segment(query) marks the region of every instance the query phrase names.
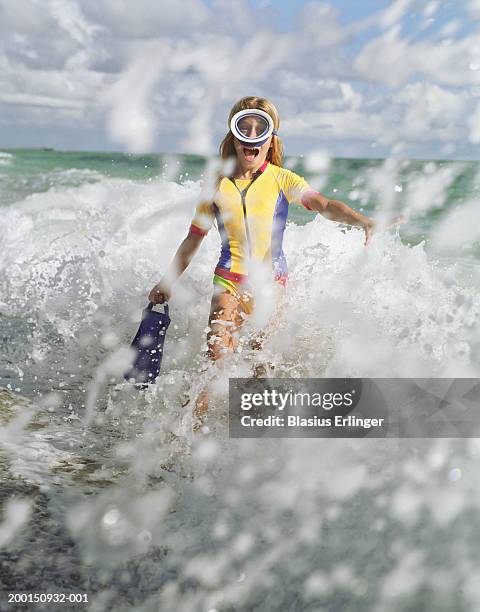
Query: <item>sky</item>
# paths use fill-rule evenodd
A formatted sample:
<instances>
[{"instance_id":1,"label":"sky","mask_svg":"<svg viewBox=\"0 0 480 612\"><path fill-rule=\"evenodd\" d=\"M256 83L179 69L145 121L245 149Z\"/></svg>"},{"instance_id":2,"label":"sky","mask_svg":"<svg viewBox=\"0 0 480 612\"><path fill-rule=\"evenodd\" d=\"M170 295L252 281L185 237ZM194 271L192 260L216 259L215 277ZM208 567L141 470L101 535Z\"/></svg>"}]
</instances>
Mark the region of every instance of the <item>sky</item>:
<instances>
[{"instance_id":1,"label":"sky","mask_svg":"<svg viewBox=\"0 0 480 612\"><path fill-rule=\"evenodd\" d=\"M276 0L97 0L0 0L0 147L52 147L60 149L214 154L227 128L227 114L235 101L247 94L270 98L280 111L280 131L287 153L295 155L317 152L343 157L389 157L443 159L480 159L480 0L333 0L329 2Z\"/></svg>"}]
</instances>

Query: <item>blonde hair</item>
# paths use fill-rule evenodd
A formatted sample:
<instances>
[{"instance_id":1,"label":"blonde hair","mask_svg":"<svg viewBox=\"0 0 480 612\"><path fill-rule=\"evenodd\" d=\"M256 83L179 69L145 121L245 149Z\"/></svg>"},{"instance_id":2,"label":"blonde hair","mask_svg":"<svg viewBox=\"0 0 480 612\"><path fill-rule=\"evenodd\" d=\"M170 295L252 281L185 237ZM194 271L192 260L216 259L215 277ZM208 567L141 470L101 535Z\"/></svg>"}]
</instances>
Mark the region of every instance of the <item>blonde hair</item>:
<instances>
[{"instance_id":1,"label":"blonde hair","mask_svg":"<svg viewBox=\"0 0 480 612\"><path fill-rule=\"evenodd\" d=\"M275 130L278 131L280 122L279 115L277 109L268 99L255 96L247 96L235 103L230 112L228 120L229 127L233 115L242 110L249 109L260 109L269 114L273 121ZM281 140L277 135L273 135L271 145L267 155L267 160L273 164L281 167L283 162L283 145ZM221 142L219 151L221 158L225 160L230 158L235 157L234 137L230 129Z\"/></svg>"}]
</instances>

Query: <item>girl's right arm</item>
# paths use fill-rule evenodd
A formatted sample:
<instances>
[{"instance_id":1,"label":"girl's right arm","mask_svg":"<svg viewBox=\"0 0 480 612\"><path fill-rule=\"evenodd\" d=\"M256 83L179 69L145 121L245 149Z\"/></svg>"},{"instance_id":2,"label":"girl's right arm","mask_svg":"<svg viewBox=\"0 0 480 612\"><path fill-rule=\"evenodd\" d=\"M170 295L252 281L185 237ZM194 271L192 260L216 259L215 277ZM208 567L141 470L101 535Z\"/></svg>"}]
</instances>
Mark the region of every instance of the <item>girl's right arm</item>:
<instances>
[{"instance_id":1,"label":"girl's right arm","mask_svg":"<svg viewBox=\"0 0 480 612\"><path fill-rule=\"evenodd\" d=\"M198 233L190 232L178 248L173 260L164 275L160 282L155 285L150 292L148 297L149 301L155 304L165 302L170 299L172 285L180 276L185 270L198 249L204 237Z\"/></svg>"}]
</instances>

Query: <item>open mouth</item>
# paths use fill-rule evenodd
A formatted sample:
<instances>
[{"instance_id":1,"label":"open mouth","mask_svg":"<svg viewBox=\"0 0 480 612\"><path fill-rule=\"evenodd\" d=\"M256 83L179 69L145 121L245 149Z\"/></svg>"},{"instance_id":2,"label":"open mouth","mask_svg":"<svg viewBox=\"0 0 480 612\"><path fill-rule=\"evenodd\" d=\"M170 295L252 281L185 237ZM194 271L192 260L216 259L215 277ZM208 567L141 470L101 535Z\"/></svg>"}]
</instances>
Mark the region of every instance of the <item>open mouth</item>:
<instances>
[{"instance_id":1,"label":"open mouth","mask_svg":"<svg viewBox=\"0 0 480 612\"><path fill-rule=\"evenodd\" d=\"M253 161L257 157L259 153L259 149L257 148L251 148L243 147L243 152L246 160L249 161Z\"/></svg>"}]
</instances>

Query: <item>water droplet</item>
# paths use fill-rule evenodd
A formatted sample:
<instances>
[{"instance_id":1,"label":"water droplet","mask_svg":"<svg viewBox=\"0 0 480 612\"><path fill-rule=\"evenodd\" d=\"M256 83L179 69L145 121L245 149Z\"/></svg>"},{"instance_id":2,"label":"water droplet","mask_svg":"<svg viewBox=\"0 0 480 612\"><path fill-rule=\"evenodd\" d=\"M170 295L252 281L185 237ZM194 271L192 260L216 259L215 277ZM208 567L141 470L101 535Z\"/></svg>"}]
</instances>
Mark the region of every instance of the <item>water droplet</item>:
<instances>
[{"instance_id":1,"label":"water droplet","mask_svg":"<svg viewBox=\"0 0 480 612\"><path fill-rule=\"evenodd\" d=\"M107 525L108 526L113 525L119 521L120 515L119 511L115 508L112 509L106 512L103 518L103 523Z\"/></svg>"},{"instance_id":2,"label":"water droplet","mask_svg":"<svg viewBox=\"0 0 480 612\"><path fill-rule=\"evenodd\" d=\"M449 473L449 480L453 482L459 481L462 477L462 470L459 468L452 468Z\"/></svg>"}]
</instances>

